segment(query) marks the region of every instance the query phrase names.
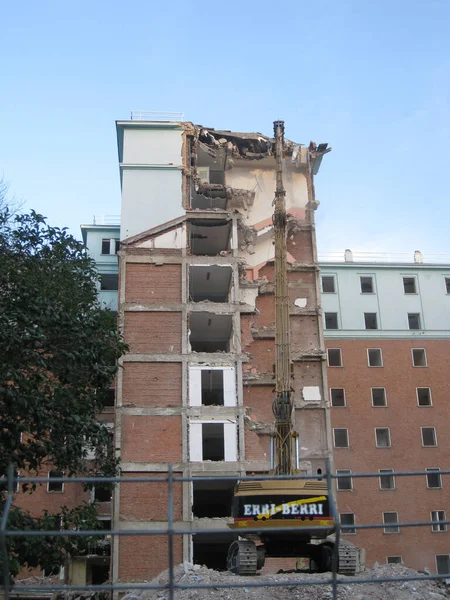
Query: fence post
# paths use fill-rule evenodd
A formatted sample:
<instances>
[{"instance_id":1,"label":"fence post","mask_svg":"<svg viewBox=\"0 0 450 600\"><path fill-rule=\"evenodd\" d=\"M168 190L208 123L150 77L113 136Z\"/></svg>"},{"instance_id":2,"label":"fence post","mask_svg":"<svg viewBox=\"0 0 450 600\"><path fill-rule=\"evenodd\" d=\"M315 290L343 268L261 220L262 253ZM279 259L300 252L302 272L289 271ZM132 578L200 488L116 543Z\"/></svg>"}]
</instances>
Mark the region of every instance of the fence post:
<instances>
[{"instance_id":1,"label":"fence post","mask_svg":"<svg viewBox=\"0 0 450 600\"><path fill-rule=\"evenodd\" d=\"M9 464L7 478L7 498L1 519L0 528L0 541L3 564L3 576L4 600L9 600L10 586L10 581L9 560L6 539L6 531L9 514L12 503L13 497L14 469L13 464Z\"/></svg>"},{"instance_id":2,"label":"fence post","mask_svg":"<svg viewBox=\"0 0 450 600\"><path fill-rule=\"evenodd\" d=\"M330 459L327 458L326 463L326 474L328 495L329 505L334 522L335 536L335 542L332 554L332 588L333 600L337 600L337 582L338 560L340 537L340 533L341 529L334 499L332 481Z\"/></svg>"},{"instance_id":3,"label":"fence post","mask_svg":"<svg viewBox=\"0 0 450 600\"><path fill-rule=\"evenodd\" d=\"M173 600L174 596L174 590L173 551L173 476L172 463L169 463L168 468L168 552L169 574L169 600Z\"/></svg>"}]
</instances>

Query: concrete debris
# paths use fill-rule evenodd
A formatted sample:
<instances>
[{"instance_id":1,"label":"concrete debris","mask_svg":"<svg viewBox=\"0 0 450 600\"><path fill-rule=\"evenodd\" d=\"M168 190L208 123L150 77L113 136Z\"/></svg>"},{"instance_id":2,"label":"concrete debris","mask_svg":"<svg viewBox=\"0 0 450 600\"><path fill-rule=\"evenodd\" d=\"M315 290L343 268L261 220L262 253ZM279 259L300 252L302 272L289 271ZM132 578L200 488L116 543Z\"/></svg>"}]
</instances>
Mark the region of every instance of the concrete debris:
<instances>
[{"instance_id":1,"label":"concrete debris","mask_svg":"<svg viewBox=\"0 0 450 600\"><path fill-rule=\"evenodd\" d=\"M265 158L274 154L275 140L260 133L245 133L226 131L221 131L210 128L206 128L200 127L198 131L198 138L200 142L215 149L225 149L228 154L235 158L243 158L249 160L260 160ZM289 140L285 140L284 145L285 156L297 156L300 146Z\"/></svg>"},{"instance_id":2,"label":"concrete debris","mask_svg":"<svg viewBox=\"0 0 450 600\"><path fill-rule=\"evenodd\" d=\"M249 227L244 225L240 219L238 222L238 244L240 249L249 253L250 254L255 254L254 247L256 243L257 235L257 230L253 227Z\"/></svg>"},{"instance_id":3,"label":"concrete debris","mask_svg":"<svg viewBox=\"0 0 450 600\"><path fill-rule=\"evenodd\" d=\"M174 568L174 582L192 587L192 589L175 590L175 600L239 600L243 598L250 600L323 600L333 598L331 585L308 585L298 586L296 582L306 582L310 580L326 580L330 578L330 573L317 574L295 573L264 574L256 577L240 577L228 572L220 572L202 566L183 563ZM364 572L364 576L371 579L374 583L352 584L352 577L339 576L346 582L338 587L338 600L444 600L450 598L450 589L441 581L393 581L376 583L376 579L415 576L419 576L418 572L401 565L383 565ZM121 600L168 600L169 594L167 590L135 591L125 596ZM213 587L209 589L195 589L195 585L214 584L230 584L235 583L245 586L240 588L227 588ZM152 584L167 584L169 576L167 570L152 580ZM279 587L251 587L256 583L284 582L287 584Z\"/></svg>"}]
</instances>

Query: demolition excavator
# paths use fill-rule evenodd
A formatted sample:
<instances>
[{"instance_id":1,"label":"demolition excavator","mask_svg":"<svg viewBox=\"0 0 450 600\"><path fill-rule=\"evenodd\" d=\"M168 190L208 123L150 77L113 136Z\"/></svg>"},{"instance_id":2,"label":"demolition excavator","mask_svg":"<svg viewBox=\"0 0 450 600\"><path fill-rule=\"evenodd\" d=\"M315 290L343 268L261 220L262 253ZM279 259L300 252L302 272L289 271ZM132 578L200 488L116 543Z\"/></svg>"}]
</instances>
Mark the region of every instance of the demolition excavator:
<instances>
[{"instance_id":1,"label":"demolition excavator","mask_svg":"<svg viewBox=\"0 0 450 600\"><path fill-rule=\"evenodd\" d=\"M255 575L264 565L266 557L292 557L309 559L310 570L323 572L331 570L334 539L329 537L336 530L330 507L334 499L329 496L327 482L319 479L260 480L256 479L239 482L236 486L233 501L233 522L229 525L240 537L230 545L227 561L228 570L239 575ZM274 475L295 475L293 446L297 435L293 426L293 400L287 267L287 231L286 194L283 183L284 121L274 121L276 168L276 184L273 219L275 251L275 395L272 408L275 420L274 459ZM338 551L338 572L350 575L361 570L359 549L347 542L341 540ZM250 528L258 531L245 533ZM314 525L322 528L314 530Z\"/></svg>"}]
</instances>

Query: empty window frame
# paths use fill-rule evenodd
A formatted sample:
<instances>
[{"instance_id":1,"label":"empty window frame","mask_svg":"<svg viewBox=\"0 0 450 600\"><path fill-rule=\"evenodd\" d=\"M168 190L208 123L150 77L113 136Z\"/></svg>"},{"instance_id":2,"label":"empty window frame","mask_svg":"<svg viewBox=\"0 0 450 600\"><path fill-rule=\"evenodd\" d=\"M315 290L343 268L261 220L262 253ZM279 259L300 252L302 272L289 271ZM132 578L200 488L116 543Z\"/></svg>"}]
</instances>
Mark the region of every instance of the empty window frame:
<instances>
[{"instance_id":1,"label":"empty window frame","mask_svg":"<svg viewBox=\"0 0 450 600\"><path fill-rule=\"evenodd\" d=\"M399 533L400 531L398 524L398 512L383 512L383 522L386 526L384 528L384 533Z\"/></svg>"},{"instance_id":2,"label":"empty window frame","mask_svg":"<svg viewBox=\"0 0 450 600\"><path fill-rule=\"evenodd\" d=\"M387 564L402 564L402 556L395 555L397 556L387 556L386 559Z\"/></svg>"},{"instance_id":3,"label":"empty window frame","mask_svg":"<svg viewBox=\"0 0 450 600\"><path fill-rule=\"evenodd\" d=\"M422 348L413 348L412 351L412 362L414 367L427 367L427 365L426 350Z\"/></svg>"},{"instance_id":4,"label":"empty window frame","mask_svg":"<svg viewBox=\"0 0 450 600\"><path fill-rule=\"evenodd\" d=\"M111 502L112 498L112 489L108 485L96 484L93 488L91 494L91 499L101 503Z\"/></svg>"},{"instance_id":5,"label":"empty window frame","mask_svg":"<svg viewBox=\"0 0 450 600\"><path fill-rule=\"evenodd\" d=\"M337 490L351 490L353 489L351 473L351 470L345 469L339 469L341 470L336 470L336 474L341 476L337 478Z\"/></svg>"},{"instance_id":6,"label":"empty window frame","mask_svg":"<svg viewBox=\"0 0 450 600\"><path fill-rule=\"evenodd\" d=\"M373 294L374 292L374 288L373 277L371 276L361 276L360 279L361 294Z\"/></svg>"},{"instance_id":7,"label":"empty window frame","mask_svg":"<svg viewBox=\"0 0 450 600\"><path fill-rule=\"evenodd\" d=\"M189 368L189 402L190 406L236 406L237 401L235 371L235 367L198 367L194 366Z\"/></svg>"},{"instance_id":8,"label":"empty window frame","mask_svg":"<svg viewBox=\"0 0 450 600\"><path fill-rule=\"evenodd\" d=\"M237 461L237 428L236 423L230 422L211 422L190 422L189 427L190 461L194 462L209 461Z\"/></svg>"},{"instance_id":9,"label":"empty window frame","mask_svg":"<svg viewBox=\"0 0 450 600\"><path fill-rule=\"evenodd\" d=\"M432 404L431 389L428 387L425 387L421 388L416 388L417 400L418 406L431 406Z\"/></svg>"},{"instance_id":10,"label":"empty window frame","mask_svg":"<svg viewBox=\"0 0 450 600\"><path fill-rule=\"evenodd\" d=\"M330 390L331 406L334 407L345 407L346 405L345 394L345 390L342 388L331 388Z\"/></svg>"},{"instance_id":11,"label":"empty window frame","mask_svg":"<svg viewBox=\"0 0 450 600\"><path fill-rule=\"evenodd\" d=\"M51 470L48 474L47 491L51 493L62 493L64 490L64 486L63 482L56 482L51 480L55 478L59 478L63 477L63 473L55 470Z\"/></svg>"},{"instance_id":12,"label":"empty window frame","mask_svg":"<svg viewBox=\"0 0 450 600\"><path fill-rule=\"evenodd\" d=\"M444 510L439 510L435 511L431 511L432 532L447 532L447 523L440 523L440 521L446 521L446 514Z\"/></svg>"},{"instance_id":13,"label":"empty window frame","mask_svg":"<svg viewBox=\"0 0 450 600\"><path fill-rule=\"evenodd\" d=\"M420 314L418 313L408 313L408 326L410 330L420 330L421 328L421 323Z\"/></svg>"},{"instance_id":14,"label":"empty window frame","mask_svg":"<svg viewBox=\"0 0 450 600\"><path fill-rule=\"evenodd\" d=\"M322 292L325 293L336 293L335 278L334 276L322 276Z\"/></svg>"},{"instance_id":15,"label":"empty window frame","mask_svg":"<svg viewBox=\"0 0 450 600\"><path fill-rule=\"evenodd\" d=\"M353 526L355 525L355 517L354 513L340 513L340 522L342 526L342 532L345 534L356 534L356 530Z\"/></svg>"},{"instance_id":16,"label":"empty window frame","mask_svg":"<svg viewBox=\"0 0 450 600\"><path fill-rule=\"evenodd\" d=\"M378 329L378 325L377 314L375 313L364 313L364 317L365 329L370 330L374 330Z\"/></svg>"},{"instance_id":17,"label":"empty window frame","mask_svg":"<svg viewBox=\"0 0 450 600\"><path fill-rule=\"evenodd\" d=\"M371 367L383 367L382 352L382 350L378 348L370 348L367 350L368 358L368 366Z\"/></svg>"},{"instance_id":18,"label":"empty window frame","mask_svg":"<svg viewBox=\"0 0 450 600\"><path fill-rule=\"evenodd\" d=\"M394 469L379 469L380 474L379 479L380 490L395 490L395 484Z\"/></svg>"},{"instance_id":19,"label":"empty window frame","mask_svg":"<svg viewBox=\"0 0 450 600\"><path fill-rule=\"evenodd\" d=\"M391 444L390 429L388 428L375 428L375 432L376 446L378 448L390 448Z\"/></svg>"},{"instance_id":20,"label":"empty window frame","mask_svg":"<svg viewBox=\"0 0 450 600\"><path fill-rule=\"evenodd\" d=\"M196 302L208 301L219 303L224 303L229 301L232 278L232 269L230 266L212 265L191 265L189 268L189 296L191 301Z\"/></svg>"},{"instance_id":21,"label":"empty window frame","mask_svg":"<svg viewBox=\"0 0 450 600\"><path fill-rule=\"evenodd\" d=\"M233 494L235 485L234 481L194 481L192 483L192 512L195 518L220 518L232 516Z\"/></svg>"},{"instance_id":22,"label":"empty window frame","mask_svg":"<svg viewBox=\"0 0 450 600\"><path fill-rule=\"evenodd\" d=\"M421 431L422 445L424 447L437 447L437 439L435 427L421 427Z\"/></svg>"},{"instance_id":23,"label":"empty window frame","mask_svg":"<svg viewBox=\"0 0 450 600\"><path fill-rule=\"evenodd\" d=\"M330 330L334 330L338 329L338 313L330 313L326 312L325 315L325 329Z\"/></svg>"},{"instance_id":24,"label":"empty window frame","mask_svg":"<svg viewBox=\"0 0 450 600\"><path fill-rule=\"evenodd\" d=\"M118 291L118 274L101 274L100 277L100 289L103 291Z\"/></svg>"},{"instance_id":25,"label":"empty window frame","mask_svg":"<svg viewBox=\"0 0 450 600\"><path fill-rule=\"evenodd\" d=\"M115 389L113 388L109 388L106 393L103 406L106 407L114 407L115 403Z\"/></svg>"},{"instance_id":26,"label":"empty window frame","mask_svg":"<svg viewBox=\"0 0 450 600\"><path fill-rule=\"evenodd\" d=\"M386 392L385 388L371 388L371 392L372 404L373 407L386 407L387 405Z\"/></svg>"},{"instance_id":27,"label":"empty window frame","mask_svg":"<svg viewBox=\"0 0 450 600\"><path fill-rule=\"evenodd\" d=\"M450 277L446 277L445 280L446 293L449 294L450 294Z\"/></svg>"},{"instance_id":28,"label":"empty window frame","mask_svg":"<svg viewBox=\"0 0 450 600\"><path fill-rule=\"evenodd\" d=\"M407 294L417 294L417 290L416 279L415 277L403 277L403 283L404 293Z\"/></svg>"},{"instance_id":29,"label":"empty window frame","mask_svg":"<svg viewBox=\"0 0 450 600\"><path fill-rule=\"evenodd\" d=\"M349 448L349 437L347 428L333 428L334 440L334 448Z\"/></svg>"},{"instance_id":30,"label":"empty window frame","mask_svg":"<svg viewBox=\"0 0 450 600\"><path fill-rule=\"evenodd\" d=\"M341 349L337 348L329 348L331 349L327 349L327 354L328 366L331 367L341 367L343 366Z\"/></svg>"},{"instance_id":31,"label":"empty window frame","mask_svg":"<svg viewBox=\"0 0 450 600\"><path fill-rule=\"evenodd\" d=\"M198 352L213 353L218 352L229 352L232 335L232 315L216 314L205 312L192 312L189 316L189 340L192 352Z\"/></svg>"},{"instance_id":32,"label":"empty window frame","mask_svg":"<svg viewBox=\"0 0 450 600\"><path fill-rule=\"evenodd\" d=\"M450 572L450 555L448 554L444 554L440 555L436 555L436 566L437 574L448 575Z\"/></svg>"},{"instance_id":33,"label":"empty window frame","mask_svg":"<svg viewBox=\"0 0 450 600\"><path fill-rule=\"evenodd\" d=\"M120 245L120 240L115 238L111 238L107 239L102 239L101 252L102 255L106 255L115 254L119 251Z\"/></svg>"},{"instance_id":34,"label":"empty window frame","mask_svg":"<svg viewBox=\"0 0 450 600\"><path fill-rule=\"evenodd\" d=\"M442 481L440 472L440 468L426 468L427 488L432 489L442 489Z\"/></svg>"}]
</instances>

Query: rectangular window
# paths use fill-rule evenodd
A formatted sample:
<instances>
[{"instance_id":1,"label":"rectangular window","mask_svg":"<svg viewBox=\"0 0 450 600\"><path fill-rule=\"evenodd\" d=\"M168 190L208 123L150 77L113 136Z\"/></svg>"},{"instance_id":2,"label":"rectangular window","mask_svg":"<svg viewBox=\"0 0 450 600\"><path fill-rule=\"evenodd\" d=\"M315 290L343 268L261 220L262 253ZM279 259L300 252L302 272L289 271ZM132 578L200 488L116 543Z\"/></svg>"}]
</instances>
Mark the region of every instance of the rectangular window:
<instances>
[{"instance_id":1,"label":"rectangular window","mask_svg":"<svg viewBox=\"0 0 450 600\"><path fill-rule=\"evenodd\" d=\"M355 518L354 513L340 513L340 522L342 526L342 532L346 534L355 534L357 530L353 527L355 523Z\"/></svg>"},{"instance_id":2,"label":"rectangular window","mask_svg":"<svg viewBox=\"0 0 450 600\"><path fill-rule=\"evenodd\" d=\"M433 447L437 446L437 440L435 427L421 427L422 445L422 446L427 447Z\"/></svg>"},{"instance_id":3,"label":"rectangular window","mask_svg":"<svg viewBox=\"0 0 450 600\"><path fill-rule=\"evenodd\" d=\"M101 252L102 255L109 255L110 253L110 239L102 239L102 243Z\"/></svg>"},{"instance_id":4,"label":"rectangular window","mask_svg":"<svg viewBox=\"0 0 450 600\"><path fill-rule=\"evenodd\" d=\"M210 367L198 367L194 366L189 368L189 402L190 406L235 406L237 401L235 374L235 367L229 367L218 368Z\"/></svg>"},{"instance_id":5,"label":"rectangular window","mask_svg":"<svg viewBox=\"0 0 450 600\"><path fill-rule=\"evenodd\" d=\"M390 431L389 428L375 428L376 446L376 447L381 448L387 448L391 447Z\"/></svg>"},{"instance_id":6,"label":"rectangular window","mask_svg":"<svg viewBox=\"0 0 450 600\"><path fill-rule=\"evenodd\" d=\"M431 511L431 521L433 522L432 527L432 532L443 532L447 531L447 524L443 523L439 523L446 520L446 514L444 510L439 510L437 511Z\"/></svg>"},{"instance_id":7,"label":"rectangular window","mask_svg":"<svg viewBox=\"0 0 450 600\"><path fill-rule=\"evenodd\" d=\"M432 405L431 394L431 390L428 386L424 388L416 388L418 406L430 406Z\"/></svg>"},{"instance_id":8,"label":"rectangular window","mask_svg":"<svg viewBox=\"0 0 450 600\"><path fill-rule=\"evenodd\" d=\"M346 406L345 397L345 392L343 388L332 388L330 389L331 401L331 405L334 407L344 407Z\"/></svg>"},{"instance_id":9,"label":"rectangular window","mask_svg":"<svg viewBox=\"0 0 450 600\"><path fill-rule=\"evenodd\" d=\"M448 294L450 294L450 278L445 277L447 278L445 278L446 292Z\"/></svg>"},{"instance_id":10,"label":"rectangular window","mask_svg":"<svg viewBox=\"0 0 450 600\"><path fill-rule=\"evenodd\" d=\"M374 293L373 278L369 276L360 276L361 293L366 294L370 294Z\"/></svg>"},{"instance_id":11,"label":"rectangular window","mask_svg":"<svg viewBox=\"0 0 450 600\"><path fill-rule=\"evenodd\" d=\"M325 293L335 293L335 280L334 276L322 276L322 292Z\"/></svg>"},{"instance_id":12,"label":"rectangular window","mask_svg":"<svg viewBox=\"0 0 450 600\"><path fill-rule=\"evenodd\" d=\"M438 574L449 575L450 573L450 556L449 554L445 554L443 555L436 555L436 566L437 572Z\"/></svg>"},{"instance_id":13,"label":"rectangular window","mask_svg":"<svg viewBox=\"0 0 450 600\"><path fill-rule=\"evenodd\" d=\"M100 289L104 291L118 291L118 275L114 274L101 274L100 277Z\"/></svg>"},{"instance_id":14,"label":"rectangular window","mask_svg":"<svg viewBox=\"0 0 450 600\"><path fill-rule=\"evenodd\" d=\"M202 405L207 406L215 405L216 406L224 406L224 374L223 370L216 369L214 370L205 370L207 369L201 371L201 383Z\"/></svg>"},{"instance_id":15,"label":"rectangular window","mask_svg":"<svg viewBox=\"0 0 450 600\"><path fill-rule=\"evenodd\" d=\"M348 429L346 428L336 428L333 430L334 434L334 447L337 448L348 448L349 446L349 442Z\"/></svg>"},{"instance_id":16,"label":"rectangular window","mask_svg":"<svg viewBox=\"0 0 450 600\"><path fill-rule=\"evenodd\" d=\"M402 564L402 557L400 556L386 556L387 564Z\"/></svg>"},{"instance_id":17,"label":"rectangular window","mask_svg":"<svg viewBox=\"0 0 450 600\"><path fill-rule=\"evenodd\" d=\"M442 483L441 476L439 468L426 468L427 474L426 476L427 480L427 487L430 489L438 489L442 488Z\"/></svg>"},{"instance_id":18,"label":"rectangular window","mask_svg":"<svg viewBox=\"0 0 450 600\"><path fill-rule=\"evenodd\" d=\"M415 294L417 293L416 288L416 281L415 277L404 277L403 280L404 293L407 294Z\"/></svg>"},{"instance_id":19,"label":"rectangular window","mask_svg":"<svg viewBox=\"0 0 450 600\"><path fill-rule=\"evenodd\" d=\"M115 239L114 242L114 249L116 255L119 252L120 248L120 241L119 239Z\"/></svg>"},{"instance_id":20,"label":"rectangular window","mask_svg":"<svg viewBox=\"0 0 450 600\"><path fill-rule=\"evenodd\" d=\"M371 367L381 367L383 366L382 355L382 350L377 348L372 348L367 350L368 354L368 366Z\"/></svg>"},{"instance_id":21,"label":"rectangular window","mask_svg":"<svg viewBox=\"0 0 450 600\"><path fill-rule=\"evenodd\" d=\"M380 476L379 478L380 490L391 490L395 489L395 479L393 473L394 473L393 469L379 469Z\"/></svg>"},{"instance_id":22,"label":"rectangular window","mask_svg":"<svg viewBox=\"0 0 450 600\"><path fill-rule=\"evenodd\" d=\"M55 493L55 492L59 493L63 492L63 488L64 484L61 482L55 482L51 480L54 478L59 478L63 477L63 473L55 470L51 470L48 475L47 491L50 492Z\"/></svg>"},{"instance_id":23,"label":"rectangular window","mask_svg":"<svg viewBox=\"0 0 450 600\"><path fill-rule=\"evenodd\" d=\"M225 458L224 431L224 423L204 423L202 427L202 448L203 460L219 461L223 461Z\"/></svg>"},{"instance_id":24,"label":"rectangular window","mask_svg":"<svg viewBox=\"0 0 450 600\"><path fill-rule=\"evenodd\" d=\"M427 367L426 353L425 349L412 349L412 354L413 366L416 367Z\"/></svg>"},{"instance_id":25,"label":"rectangular window","mask_svg":"<svg viewBox=\"0 0 450 600\"><path fill-rule=\"evenodd\" d=\"M352 485L351 470L342 469L340 470L336 470L336 474L341 476L337 478L337 490L353 490Z\"/></svg>"},{"instance_id":26,"label":"rectangular window","mask_svg":"<svg viewBox=\"0 0 450 600\"><path fill-rule=\"evenodd\" d=\"M372 404L373 407L383 407L387 406L386 393L386 392L385 388L371 388Z\"/></svg>"},{"instance_id":27,"label":"rectangular window","mask_svg":"<svg viewBox=\"0 0 450 600\"><path fill-rule=\"evenodd\" d=\"M364 313L364 315L365 329L370 330L374 330L378 329L377 320L377 314L375 313Z\"/></svg>"},{"instance_id":28,"label":"rectangular window","mask_svg":"<svg viewBox=\"0 0 450 600\"><path fill-rule=\"evenodd\" d=\"M408 313L408 325L410 330L421 330L420 314L416 313Z\"/></svg>"},{"instance_id":29,"label":"rectangular window","mask_svg":"<svg viewBox=\"0 0 450 600\"><path fill-rule=\"evenodd\" d=\"M190 461L194 462L209 461L237 461L237 426L235 422L209 422L189 421L189 447Z\"/></svg>"},{"instance_id":30,"label":"rectangular window","mask_svg":"<svg viewBox=\"0 0 450 600\"><path fill-rule=\"evenodd\" d=\"M333 367L341 367L343 366L341 349L327 349L328 366Z\"/></svg>"},{"instance_id":31,"label":"rectangular window","mask_svg":"<svg viewBox=\"0 0 450 600\"><path fill-rule=\"evenodd\" d=\"M325 313L325 329L329 330L333 330L338 329L338 314L336 313Z\"/></svg>"},{"instance_id":32,"label":"rectangular window","mask_svg":"<svg viewBox=\"0 0 450 600\"><path fill-rule=\"evenodd\" d=\"M390 526L384 527L384 533L399 533L399 527L397 526L398 522L398 512L383 512L383 523Z\"/></svg>"}]
</instances>

